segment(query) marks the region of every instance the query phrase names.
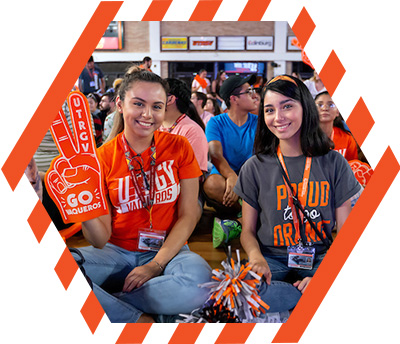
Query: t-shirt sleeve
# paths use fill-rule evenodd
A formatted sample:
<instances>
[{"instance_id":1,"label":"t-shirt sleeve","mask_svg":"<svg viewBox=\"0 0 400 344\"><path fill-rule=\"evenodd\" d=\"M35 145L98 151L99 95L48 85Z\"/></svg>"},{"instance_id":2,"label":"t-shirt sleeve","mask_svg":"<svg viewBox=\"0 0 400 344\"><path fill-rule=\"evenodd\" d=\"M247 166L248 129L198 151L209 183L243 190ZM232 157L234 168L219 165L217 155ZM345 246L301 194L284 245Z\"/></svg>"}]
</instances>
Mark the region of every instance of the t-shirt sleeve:
<instances>
[{"instance_id":1,"label":"t-shirt sleeve","mask_svg":"<svg viewBox=\"0 0 400 344\"><path fill-rule=\"evenodd\" d=\"M336 152L333 152L338 154L336 154L335 183L334 187L335 207L336 208L340 207L343 203L360 191L361 187L359 183L356 179L352 170L346 159L340 154Z\"/></svg>"},{"instance_id":2,"label":"t-shirt sleeve","mask_svg":"<svg viewBox=\"0 0 400 344\"><path fill-rule=\"evenodd\" d=\"M207 142L210 142L215 140L221 142L221 135L216 117L211 117L207 124L205 133L206 133Z\"/></svg>"},{"instance_id":3,"label":"t-shirt sleeve","mask_svg":"<svg viewBox=\"0 0 400 344\"><path fill-rule=\"evenodd\" d=\"M234 188L234 192L247 203L251 206L258 211L260 211L258 200L259 196L259 188L256 167L254 163L254 158L250 158L242 167L239 174L237 182Z\"/></svg>"}]
</instances>

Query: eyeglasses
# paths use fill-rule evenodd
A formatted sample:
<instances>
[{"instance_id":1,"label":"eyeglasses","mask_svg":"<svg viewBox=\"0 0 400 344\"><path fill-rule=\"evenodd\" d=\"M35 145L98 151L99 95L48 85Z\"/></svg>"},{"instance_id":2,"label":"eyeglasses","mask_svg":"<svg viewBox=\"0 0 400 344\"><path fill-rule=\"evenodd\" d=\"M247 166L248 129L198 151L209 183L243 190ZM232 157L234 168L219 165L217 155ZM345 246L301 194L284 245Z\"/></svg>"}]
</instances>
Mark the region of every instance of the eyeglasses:
<instances>
[{"instance_id":1,"label":"eyeglasses","mask_svg":"<svg viewBox=\"0 0 400 344\"><path fill-rule=\"evenodd\" d=\"M337 106L333 103L326 104L322 103L317 103L317 105L316 103L317 107L321 108L321 109L326 106L329 108L327 109L335 109L336 107Z\"/></svg>"},{"instance_id":2,"label":"eyeglasses","mask_svg":"<svg viewBox=\"0 0 400 344\"><path fill-rule=\"evenodd\" d=\"M252 88L247 89L246 91L235 94L231 94L237 96L244 94L247 94L251 96L256 92L256 90Z\"/></svg>"}]
</instances>

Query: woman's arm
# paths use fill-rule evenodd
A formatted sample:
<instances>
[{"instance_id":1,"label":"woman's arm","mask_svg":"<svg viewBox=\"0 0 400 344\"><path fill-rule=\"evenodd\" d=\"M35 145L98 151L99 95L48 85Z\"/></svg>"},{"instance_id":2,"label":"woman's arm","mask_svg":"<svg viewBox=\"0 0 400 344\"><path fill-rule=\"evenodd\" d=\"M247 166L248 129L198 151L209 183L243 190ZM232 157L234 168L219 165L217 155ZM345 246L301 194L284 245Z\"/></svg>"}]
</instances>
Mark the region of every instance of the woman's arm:
<instances>
[{"instance_id":1,"label":"woman's arm","mask_svg":"<svg viewBox=\"0 0 400 344\"><path fill-rule=\"evenodd\" d=\"M259 244L256 238L256 228L258 216L258 211L243 200L242 211L242 232L240 237L240 241L243 248L247 254L249 259L249 264L252 270L257 273L261 273L265 276L267 284L271 284L271 272L267 262L263 256L261 252Z\"/></svg>"},{"instance_id":2,"label":"woman's arm","mask_svg":"<svg viewBox=\"0 0 400 344\"><path fill-rule=\"evenodd\" d=\"M85 238L90 244L97 248L103 248L106 243L107 243L111 236L112 229L111 222L111 215L110 213L87 221L82 222L82 231ZM111 207L110 202L108 202L108 208L110 212Z\"/></svg>"},{"instance_id":3,"label":"woman's arm","mask_svg":"<svg viewBox=\"0 0 400 344\"><path fill-rule=\"evenodd\" d=\"M339 231L343 225L351 211L351 199L350 199L345 202L339 207L335 209L336 223L337 233L339 233Z\"/></svg>"},{"instance_id":4,"label":"woman's arm","mask_svg":"<svg viewBox=\"0 0 400 344\"><path fill-rule=\"evenodd\" d=\"M196 225L196 216L193 215L198 206L199 178L192 178L190 179L184 179L180 180L181 190L178 202L178 219L170 232L163 245L151 262L142 266L137 267L131 271L125 280L123 291L128 292L143 285L148 280L161 274L163 270L168 263L180 250L186 242L192 233Z\"/></svg>"}]
</instances>

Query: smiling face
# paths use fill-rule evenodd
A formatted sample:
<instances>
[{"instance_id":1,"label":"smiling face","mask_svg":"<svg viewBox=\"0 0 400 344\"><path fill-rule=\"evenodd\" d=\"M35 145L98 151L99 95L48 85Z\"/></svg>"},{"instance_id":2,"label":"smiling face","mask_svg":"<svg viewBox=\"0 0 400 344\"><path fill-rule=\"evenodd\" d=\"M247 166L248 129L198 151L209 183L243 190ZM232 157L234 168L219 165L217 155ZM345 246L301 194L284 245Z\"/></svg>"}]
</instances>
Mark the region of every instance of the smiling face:
<instances>
[{"instance_id":1,"label":"smiling face","mask_svg":"<svg viewBox=\"0 0 400 344\"><path fill-rule=\"evenodd\" d=\"M152 82L138 81L133 84L126 92L124 100L117 98L117 108L123 115L126 136L132 140L141 139L150 139L153 137L153 133L159 128L163 121L165 116L166 98L166 94L164 89L161 84Z\"/></svg>"},{"instance_id":2,"label":"smiling face","mask_svg":"<svg viewBox=\"0 0 400 344\"><path fill-rule=\"evenodd\" d=\"M264 119L268 128L280 141L281 148L283 153L290 156L292 152L301 153L300 135L303 117L303 110L300 102L291 98L285 96L279 93L268 90L266 93L264 99Z\"/></svg>"}]
</instances>

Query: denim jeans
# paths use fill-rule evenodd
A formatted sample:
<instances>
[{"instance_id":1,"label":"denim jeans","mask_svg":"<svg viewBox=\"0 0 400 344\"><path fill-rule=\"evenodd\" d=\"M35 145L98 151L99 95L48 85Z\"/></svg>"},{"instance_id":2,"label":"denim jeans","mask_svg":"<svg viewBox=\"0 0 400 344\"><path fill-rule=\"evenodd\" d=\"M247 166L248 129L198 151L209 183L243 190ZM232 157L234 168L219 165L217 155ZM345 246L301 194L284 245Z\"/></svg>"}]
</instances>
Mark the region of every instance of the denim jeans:
<instances>
[{"instance_id":1,"label":"denim jeans","mask_svg":"<svg viewBox=\"0 0 400 344\"><path fill-rule=\"evenodd\" d=\"M82 252L85 259L83 266L87 274L93 282L93 291L111 322L133 323L137 321L142 313L173 315L181 313L189 313L196 308L201 307L207 299L209 290L205 288L199 288L197 285L211 281L211 268L204 259L184 246L176 256L169 262L160 276L152 278L140 287L128 293L121 292L126 276L136 267L150 262L157 253L152 251L140 252L131 252L107 242L104 248L98 249L91 246L78 249Z\"/></svg>"},{"instance_id":2,"label":"denim jeans","mask_svg":"<svg viewBox=\"0 0 400 344\"><path fill-rule=\"evenodd\" d=\"M270 308L266 311L267 313L284 312L293 309L296 305L300 298L302 294L299 290L292 285L292 284L280 281L271 281L271 284L269 286L265 281L260 285L258 293L260 297Z\"/></svg>"},{"instance_id":3,"label":"denim jeans","mask_svg":"<svg viewBox=\"0 0 400 344\"><path fill-rule=\"evenodd\" d=\"M293 309L299 300L302 294L297 288L292 285L295 281L300 280L306 277L312 277L326 254L316 255L314 261L313 270L294 269L288 267L288 260L287 256L264 256L268 263L272 274L272 278L271 285L267 285L264 281L259 289L259 295L264 302L268 304L271 308L266 312L282 312Z\"/></svg>"},{"instance_id":4,"label":"denim jeans","mask_svg":"<svg viewBox=\"0 0 400 344\"><path fill-rule=\"evenodd\" d=\"M288 256L268 256L264 255L265 259L266 259L272 274L272 280L279 281L286 281L292 283L298 280L304 279L306 277L312 277L315 273L320 264L325 256L325 254L317 254L315 256L312 270L298 269L288 267Z\"/></svg>"}]
</instances>

